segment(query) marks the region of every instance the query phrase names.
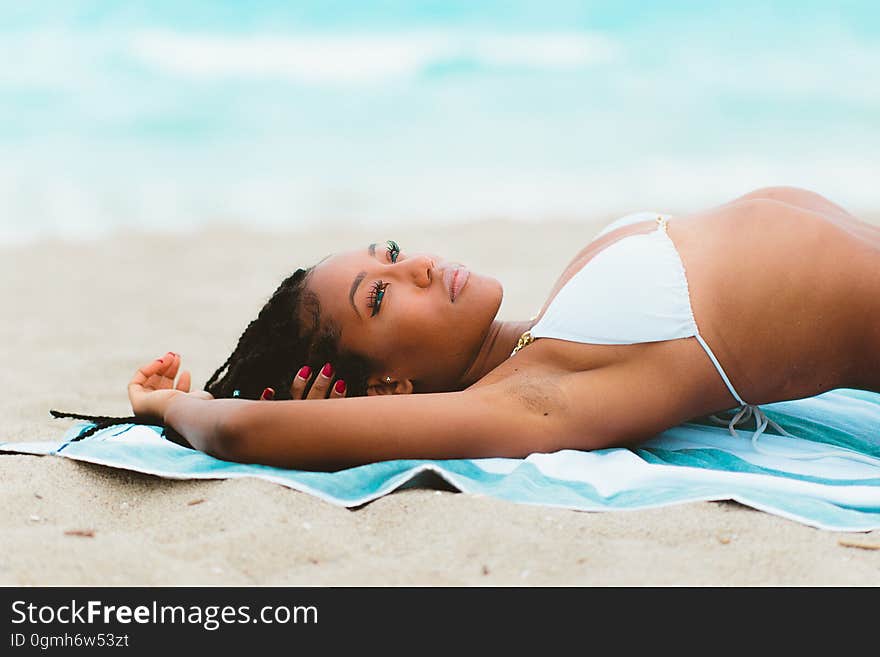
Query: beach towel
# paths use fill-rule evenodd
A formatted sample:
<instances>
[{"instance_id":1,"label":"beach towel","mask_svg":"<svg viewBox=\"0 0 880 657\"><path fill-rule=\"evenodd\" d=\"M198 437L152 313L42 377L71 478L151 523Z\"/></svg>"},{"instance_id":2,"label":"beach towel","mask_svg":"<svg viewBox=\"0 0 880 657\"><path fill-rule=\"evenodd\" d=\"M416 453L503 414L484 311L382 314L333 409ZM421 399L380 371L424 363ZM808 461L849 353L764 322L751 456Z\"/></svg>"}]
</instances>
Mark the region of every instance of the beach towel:
<instances>
[{"instance_id":1,"label":"beach towel","mask_svg":"<svg viewBox=\"0 0 880 657\"><path fill-rule=\"evenodd\" d=\"M636 448L587 451L567 450L546 454L533 454L524 459L496 458L447 460L399 460L380 462L328 473L291 470L223 461L164 439L158 426L122 425L110 427L80 441L70 441L89 425L75 425L60 439L42 442L0 442L0 452L57 456L176 479L208 479L255 477L271 481L345 507L358 507L409 484L423 482L426 473L434 473L456 489L515 502L590 511L635 510L689 502L730 500L827 531L867 531L880 528L880 394L841 388L812 398L762 406L768 416L797 438L764 433L756 450L747 427L732 437L728 429L705 418L669 429Z\"/></svg>"}]
</instances>

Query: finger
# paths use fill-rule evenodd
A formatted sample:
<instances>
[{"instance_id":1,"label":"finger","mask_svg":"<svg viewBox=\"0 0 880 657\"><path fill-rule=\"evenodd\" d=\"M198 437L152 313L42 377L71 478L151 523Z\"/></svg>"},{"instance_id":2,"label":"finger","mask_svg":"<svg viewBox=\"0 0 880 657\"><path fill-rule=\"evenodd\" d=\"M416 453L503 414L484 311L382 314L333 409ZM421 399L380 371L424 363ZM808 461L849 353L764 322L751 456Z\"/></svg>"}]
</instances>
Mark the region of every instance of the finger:
<instances>
[{"instance_id":1,"label":"finger","mask_svg":"<svg viewBox=\"0 0 880 657\"><path fill-rule=\"evenodd\" d=\"M290 393L291 399L297 400L302 399L311 374L311 369L307 364L299 370L292 383L290 389Z\"/></svg>"},{"instance_id":2,"label":"finger","mask_svg":"<svg viewBox=\"0 0 880 657\"><path fill-rule=\"evenodd\" d=\"M333 375L333 370L330 363L326 363L318 375L316 376L311 388L308 393L307 399L324 399L327 395Z\"/></svg>"},{"instance_id":3,"label":"finger","mask_svg":"<svg viewBox=\"0 0 880 657\"><path fill-rule=\"evenodd\" d=\"M176 389L185 392L189 392L191 385L191 373L187 370L181 371L181 373L175 386Z\"/></svg>"},{"instance_id":4,"label":"finger","mask_svg":"<svg viewBox=\"0 0 880 657\"><path fill-rule=\"evenodd\" d=\"M134 384L143 385L150 377L155 376L165 370L169 364L169 359L164 356L154 360L149 363L142 366L136 371L130 381L130 385Z\"/></svg>"},{"instance_id":5,"label":"finger","mask_svg":"<svg viewBox=\"0 0 880 657\"><path fill-rule=\"evenodd\" d=\"M329 398L338 398L345 397L346 389L346 385L344 380L338 379L333 386Z\"/></svg>"},{"instance_id":6,"label":"finger","mask_svg":"<svg viewBox=\"0 0 880 657\"><path fill-rule=\"evenodd\" d=\"M175 376L176 378L181 362L181 355L169 351L168 357L169 356L171 360L170 364L163 374L168 380L168 387L173 387Z\"/></svg>"},{"instance_id":7,"label":"finger","mask_svg":"<svg viewBox=\"0 0 880 657\"><path fill-rule=\"evenodd\" d=\"M266 387L263 391L260 398L261 401L270 401L274 399L275 393L274 389L270 387Z\"/></svg>"}]
</instances>

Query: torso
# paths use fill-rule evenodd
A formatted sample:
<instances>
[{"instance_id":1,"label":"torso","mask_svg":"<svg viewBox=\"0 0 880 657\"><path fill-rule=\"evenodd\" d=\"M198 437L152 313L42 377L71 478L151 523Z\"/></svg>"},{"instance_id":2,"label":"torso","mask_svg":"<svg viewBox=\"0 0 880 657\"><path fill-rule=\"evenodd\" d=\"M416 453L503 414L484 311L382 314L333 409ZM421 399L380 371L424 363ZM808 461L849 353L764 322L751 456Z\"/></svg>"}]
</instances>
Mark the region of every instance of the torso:
<instances>
[{"instance_id":1,"label":"torso","mask_svg":"<svg viewBox=\"0 0 880 657\"><path fill-rule=\"evenodd\" d=\"M759 404L811 396L840 386L879 389L880 355L875 346L880 333L880 230L857 221L823 217L782 204L771 201L730 205L691 215L672 217L667 229L685 267L693 312L702 336L710 346L740 395L749 403ZM635 361L671 374L666 381L691 416L703 415L737 405L713 365L694 337L630 345L596 345L541 337L484 377L477 385L486 385L510 378L510 388L546 389L550 395L560 374L591 370ZM657 224L650 220L619 228L588 244L571 262L554 286L539 315L539 319L566 282L604 248L629 235L656 230Z\"/></svg>"}]
</instances>

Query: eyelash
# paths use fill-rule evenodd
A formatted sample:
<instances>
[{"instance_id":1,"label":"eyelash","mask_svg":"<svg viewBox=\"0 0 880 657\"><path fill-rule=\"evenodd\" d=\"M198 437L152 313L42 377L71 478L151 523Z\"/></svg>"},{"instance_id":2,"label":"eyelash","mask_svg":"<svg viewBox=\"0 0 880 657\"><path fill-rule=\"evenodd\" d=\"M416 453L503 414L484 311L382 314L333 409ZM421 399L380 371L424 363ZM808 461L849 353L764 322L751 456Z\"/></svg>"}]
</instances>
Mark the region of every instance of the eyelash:
<instances>
[{"instance_id":1,"label":"eyelash","mask_svg":"<svg viewBox=\"0 0 880 657\"><path fill-rule=\"evenodd\" d=\"M367 306L372 309L371 316L372 317L378 314L380 305L386 288L388 284L380 280L372 285L368 300Z\"/></svg>"},{"instance_id":2,"label":"eyelash","mask_svg":"<svg viewBox=\"0 0 880 657\"><path fill-rule=\"evenodd\" d=\"M369 294L367 306L372 309L371 316L372 317L378 314L385 291L388 284L381 280L374 283ZM396 263L400 252L400 246L393 240L388 240L386 249L391 258L391 263Z\"/></svg>"},{"instance_id":3,"label":"eyelash","mask_svg":"<svg viewBox=\"0 0 880 657\"><path fill-rule=\"evenodd\" d=\"M393 240L389 240L386 242L387 246L387 252L391 255L391 259L392 263L396 262L400 252L400 248L398 244Z\"/></svg>"}]
</instances>

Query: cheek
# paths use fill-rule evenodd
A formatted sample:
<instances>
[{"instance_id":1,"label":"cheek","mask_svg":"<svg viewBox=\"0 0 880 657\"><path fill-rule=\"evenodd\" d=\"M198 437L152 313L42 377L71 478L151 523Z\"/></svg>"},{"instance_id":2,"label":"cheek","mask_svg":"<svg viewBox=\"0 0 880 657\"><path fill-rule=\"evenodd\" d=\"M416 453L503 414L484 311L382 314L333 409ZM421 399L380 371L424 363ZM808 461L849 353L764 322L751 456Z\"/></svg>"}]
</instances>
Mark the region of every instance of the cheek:
<instances>
[{"instance_id":1,"label":"cheek","mask_svg":"<svg viewBox=\"0 0 880 657\"><path fill-rule=\"evenodd\" d=\"M396 314L387 332L388 338L400 346L410 346L416 348L442 340L444 335L449 335L452 317L448 309L441 308L436 302L427 303L428 299L410 299L405 309Z\"/></svg>"},{"instance_id":2,"label":"cheek","mask_svg":"<svg viewBox=\"0 0 880 657\"><path fill-rule=\"evenodd\" d=\"M411 307L407 312L402 314L396 323L400 338L405 339L409 337L427 336L432 334L436 331L441 331L443 327L448 320L442 312L438 312L437 308L426 307Z\"/></svg>"}]
</instances>

